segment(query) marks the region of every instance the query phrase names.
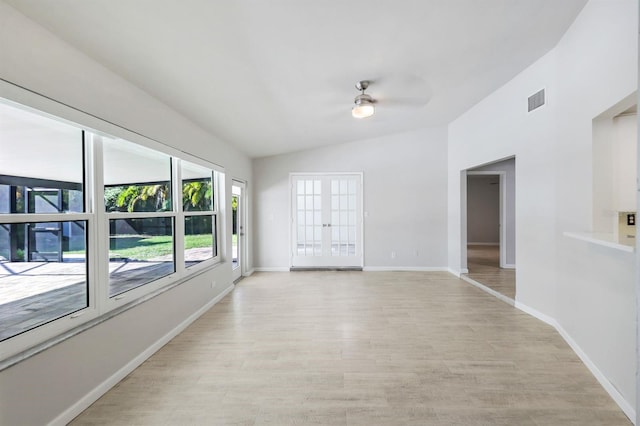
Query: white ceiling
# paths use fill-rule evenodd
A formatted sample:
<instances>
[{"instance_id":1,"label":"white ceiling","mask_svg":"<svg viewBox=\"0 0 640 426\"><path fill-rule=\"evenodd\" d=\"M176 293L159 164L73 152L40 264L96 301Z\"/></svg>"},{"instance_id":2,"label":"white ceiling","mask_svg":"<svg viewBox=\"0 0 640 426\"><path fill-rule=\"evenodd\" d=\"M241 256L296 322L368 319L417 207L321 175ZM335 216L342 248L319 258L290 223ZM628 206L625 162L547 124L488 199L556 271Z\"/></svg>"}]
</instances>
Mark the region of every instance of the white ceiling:
<instances>
[{"instance_id":1,"label":"white ceiling","mask_svg":"<svg viewBox=\"0 0 640 426\"><path fill-rule=\"evenodd\" d=\"M446 124L535 61L554 46L582 8L587 0L242 0L53 0L4 0L79 49L213 133L254 158ZM378 100L375 116L357 121L350 113L358 79L373 80L368 93Z\"/></svg>"}]
</instances>

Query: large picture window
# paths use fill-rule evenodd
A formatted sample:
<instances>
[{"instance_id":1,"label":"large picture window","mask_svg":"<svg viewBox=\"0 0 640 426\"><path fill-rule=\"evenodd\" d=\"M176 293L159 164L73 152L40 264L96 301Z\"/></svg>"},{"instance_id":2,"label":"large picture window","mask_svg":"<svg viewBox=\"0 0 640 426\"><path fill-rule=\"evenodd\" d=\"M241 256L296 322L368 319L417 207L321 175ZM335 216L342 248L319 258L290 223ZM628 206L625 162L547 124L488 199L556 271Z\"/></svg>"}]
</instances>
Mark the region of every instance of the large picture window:
<instances>
[{"instance_id":1,"label":"large picture window","mask_svg":"<svg viewBox=\"0 0 640 426\"><path fill-rule=\"evenodd\" d=\"M121 306L124 297L127 303L162 289L219 260L217 230L219 225L216 186L220 172L163 151L91 131L0 99L0 254L0 353L5 358L44 341Z\"/></svg>"}]
</instances>

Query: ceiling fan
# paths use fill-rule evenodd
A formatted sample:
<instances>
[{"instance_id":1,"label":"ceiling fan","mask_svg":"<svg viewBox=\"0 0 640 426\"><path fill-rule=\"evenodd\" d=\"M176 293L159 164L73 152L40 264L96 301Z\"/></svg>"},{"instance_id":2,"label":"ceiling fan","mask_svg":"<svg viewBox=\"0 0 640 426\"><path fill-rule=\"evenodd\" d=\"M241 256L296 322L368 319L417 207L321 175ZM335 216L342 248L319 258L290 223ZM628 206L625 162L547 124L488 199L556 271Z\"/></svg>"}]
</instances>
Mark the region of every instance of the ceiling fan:
<instances>
[{"instance_id":1,"label":"ceiling fan","mask_svg":"<svg viewBox=\"0 0 640 426\"><path fill-rule=\"evenodd\" d=\"M371 116L375 113L375 109L374 105L375 101L370 95L364 93L368 87L370 82L367 80L363 80L358 82L355 86L357 90L361 91L361 94L357 95L354 101L354 105L352 109L352 116L355 118L366 118Z\"/></svg>"},{"instance_id":2,"label":"ceiling fan","mask_svg":"<svg viewBox=\"0 0 640 426\"><path fill-rule=\"evenodd\" d=\"M399 107L407 107L420 108L427 104L431 96L430 89L424 79L416 76L405 76L405 78L387 78L380 81L368 80L361 80L356 83L355 87L360 93L355 97L352 109L352 116L359 119L370 117L375 114L376 105ZM365 92L372 84L376 84L376 89L381 92L379 96L375 98ZM394 94L391 96L387 95L390 93ZM381 83L379 88L377 83Z\"/></svg>"}]
</instances>

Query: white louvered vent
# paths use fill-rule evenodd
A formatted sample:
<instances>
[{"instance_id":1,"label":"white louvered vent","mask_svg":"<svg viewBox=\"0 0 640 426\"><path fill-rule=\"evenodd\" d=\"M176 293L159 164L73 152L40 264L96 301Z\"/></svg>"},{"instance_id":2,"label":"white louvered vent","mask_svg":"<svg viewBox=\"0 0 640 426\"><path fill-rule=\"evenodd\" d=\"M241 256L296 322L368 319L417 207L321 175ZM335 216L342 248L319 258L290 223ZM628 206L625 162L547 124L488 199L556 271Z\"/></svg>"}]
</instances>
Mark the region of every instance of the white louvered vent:
<instances>
[{"instance_id":1,"label":"white louvered vent","mask_svg":"<svg viewBox=\"0 0 640 426\"><path fill-rule=\"evenodd\" d=\"M542 89L528 98L528 112L530 112L536 109L545 104L545 91L546 90Z\"/></svg>"}]
</instances>

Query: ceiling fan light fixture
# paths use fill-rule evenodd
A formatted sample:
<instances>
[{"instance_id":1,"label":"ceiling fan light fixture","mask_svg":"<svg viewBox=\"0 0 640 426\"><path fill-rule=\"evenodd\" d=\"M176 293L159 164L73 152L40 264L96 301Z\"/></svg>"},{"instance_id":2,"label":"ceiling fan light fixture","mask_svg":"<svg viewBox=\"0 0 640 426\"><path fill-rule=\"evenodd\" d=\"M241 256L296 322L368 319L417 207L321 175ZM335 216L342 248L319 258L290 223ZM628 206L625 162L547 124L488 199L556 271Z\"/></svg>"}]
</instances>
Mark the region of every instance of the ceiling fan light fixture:
<instances>
[{"instance_id":1,"label":"ceiling fan light fixture","mask_svg":"<svg viewBox=\"0 0 640 426\"><path fill-rule=\"evenodd\" d=\"M352 116L355 118L366 118L372 116L375 112L374 101L372 97L364 92L368 86L369 82L367 81L361 81L356 84L356 88L362 92L360 95L356 96L354 102L355 104L352 108Z\"/></svg>"},{"instance_id":2,"label":"ceiling fan light fixture","mask_svg":"<svg viewBox=\"0 0 640 426\"><path fill-rule=\"evenodd\" d=\"M366 118L372 116L375 112L375 108L373 104L373 101L369 95L359 95L355 100L355 104L352 109L352 116L356 118Z\"/></svg>"}]
</instances>

